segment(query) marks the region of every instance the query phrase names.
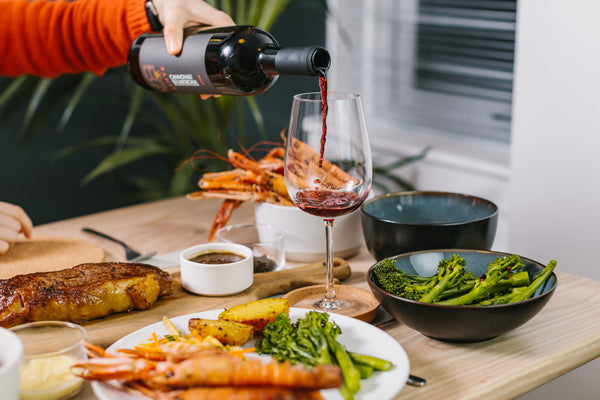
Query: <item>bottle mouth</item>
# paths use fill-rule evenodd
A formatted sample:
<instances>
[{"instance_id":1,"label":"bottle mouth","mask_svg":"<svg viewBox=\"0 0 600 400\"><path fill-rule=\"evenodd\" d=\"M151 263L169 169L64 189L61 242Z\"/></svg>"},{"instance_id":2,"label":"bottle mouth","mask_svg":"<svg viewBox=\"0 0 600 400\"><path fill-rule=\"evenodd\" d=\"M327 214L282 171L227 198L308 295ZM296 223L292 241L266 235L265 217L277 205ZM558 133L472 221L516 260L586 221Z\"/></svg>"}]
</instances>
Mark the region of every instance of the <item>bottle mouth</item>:
<instances>
[{"instance_id":1,"label":"bottle mouth","mask_svg":"<svg viewBox=\"0 0 600 400\"><path fill-rule=\"evenodd\" d=\"M330 68L331 58L329 53L325 48L317 47L313 53L311 61L315 68L319 72L325 72Z\"/></svg>"},{"instance_id":2,"label":"bottle mouth","mask_svg":"<svg viewBox=\"0 0 600 400\"><path fill-rule=\"evenodd\" d=\"M331 59L327 50L318 46L311 46L309 47L288 47L268 49L260 54L259 58L259 62L264 70L268 73L275 74L298 75L324 75L330 65Z\"/></svg>"}]
</instances>

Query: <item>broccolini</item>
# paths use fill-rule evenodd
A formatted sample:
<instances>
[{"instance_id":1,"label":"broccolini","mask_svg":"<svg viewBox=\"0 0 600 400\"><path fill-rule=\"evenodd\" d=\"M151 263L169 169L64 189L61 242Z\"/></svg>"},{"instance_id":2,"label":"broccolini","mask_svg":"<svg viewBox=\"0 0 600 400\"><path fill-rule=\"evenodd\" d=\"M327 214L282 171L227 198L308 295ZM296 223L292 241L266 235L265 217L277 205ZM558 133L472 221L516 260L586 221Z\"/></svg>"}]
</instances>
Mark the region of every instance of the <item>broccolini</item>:
<instances>
[{"instance_id":1,"label":"broccolini","mask_svg":"<svg viewBox=\"0 0 600 400\"><path fill-rule=\"evenodd\" d=\"M520 256L516 255L498 257L488 265L486 273L480 277L476 278L467 270L465 260L455 254L448 259L440 261L436 274L430 277L423 277L413 274L406 273L396 267L395 263L391 259L383 260L373 270L375 281L381 288L395 295L411 300L450 305L483 305L503 304L529 298L550 275L553 270L547 268L534 277L534 282L539 279L538 285L534 287L529 278L529 274L523 270L524 264Z\"/></svg>"},{"instance_id":2,"label":"broccolini","mask_svg":"<svg viewBox=\"0 0 600 400\"><path fill-rule=\"evenodd\" d=\"M490 263L485 274L478 280L470 291L458 297L441 301L437 304L454 305L463 305L475 303L478 300L486 299L492 294L496 293L495 288L498 282L513 271L520 272L524 264L521 258L517 255L512 255L508 257L499 257Z\"/></svg>"},{"instance_id":3,"label":"broccolini","mask_svg":"<svg viewBox=\"0 0 600 400\"><path fill-rule=\"evenodd\" d=\"M418 301L429 303L436 302L439 298L442 292L448 288L458 287L468 279L473 277L469 271L466 271L464 267L466 263L464 259L455 254L450 259L440 261L437 270L437 283L426 293Z\"/></svg>"},{"instance_id":4,"label":"broccolini","mask_svg":"<svg viewBox=\"0 0 600 400\"><path fill-rule=\"evenodd\" d=\"M340 366L343 378L343 386L339 390L345 399L350 400L360 389L360 379L369 377L373 370L388 370L393 366L389 361L348 351L335 339L342 331L333 321L329 321L328 314L315 311L308 311L304 317L292 323L286 314L281 314L276 317L275 321L268 324L263 332L263 338L255 343L257 354L268 354L281 362L287 360L293 363L299 363L309 366L313 366L321 364L336 364Z\"/></svg>"}]
</instances>

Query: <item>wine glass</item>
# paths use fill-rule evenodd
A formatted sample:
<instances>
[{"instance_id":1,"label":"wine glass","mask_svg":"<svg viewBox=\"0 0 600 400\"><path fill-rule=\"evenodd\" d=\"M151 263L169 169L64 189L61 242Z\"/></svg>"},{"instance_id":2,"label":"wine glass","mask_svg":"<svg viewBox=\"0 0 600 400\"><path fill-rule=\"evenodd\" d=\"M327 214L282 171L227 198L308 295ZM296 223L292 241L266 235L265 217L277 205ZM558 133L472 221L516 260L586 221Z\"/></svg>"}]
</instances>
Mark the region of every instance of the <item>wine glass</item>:
<instances>
[{"instance_id":1,"label":"wine glass","mask_svg":"<svg viewBox=\"0 0 600 400\"><path fill-rule=\"evenodd\" d=\"M326 249L326 283L323 297L317 297L312 304L315 308L342 313L348 313L361 307L356 300L337 297L334 286L332 230L335 217L347 214L358 209L367 197L372 181L372 162L364 113L360 96L354 93L334 92L325 95L326 102L323 102L321 92L294 95L286 144L285 167L285 180L288 192L295 206L307 213L322 217L325 225Z\"/></svg>"}]
</instances>

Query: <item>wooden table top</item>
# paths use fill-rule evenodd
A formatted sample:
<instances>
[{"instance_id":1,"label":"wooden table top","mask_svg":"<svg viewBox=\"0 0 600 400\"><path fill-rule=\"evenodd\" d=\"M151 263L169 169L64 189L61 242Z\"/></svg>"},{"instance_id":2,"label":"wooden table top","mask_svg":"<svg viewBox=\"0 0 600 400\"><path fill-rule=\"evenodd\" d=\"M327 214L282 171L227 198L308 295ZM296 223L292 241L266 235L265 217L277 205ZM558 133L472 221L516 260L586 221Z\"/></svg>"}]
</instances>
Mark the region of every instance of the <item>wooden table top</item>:
<instances>
[{"instance_id":1,"label":"wooden table top","mask_svg":"<svg viewBox=\"0 0 600 400\"><path fill-rule=\"evenodd\" d=\"M600 351L600 282L561 272L559 263L557 275L559 283L554 295L544 309L532 319L517 329L489 341L463 344L443 342L428 338L395 320L380 327L401 344L409 356L411 373L427 378L427 385L421 388L405 386L396 399L474 399L500 400L516 398L598 357ZM183 197L132 206L38 226L34 230L34 236L63 236L83 239L105 248L108 260L124 260L123 249L118 245L82 232L81 227L89 226L122 239L141 252L156 250L160 253L171 252L206 241L207 231L220 204L214 200L188 200ZM365 272L375 262L364 247L358 255L348 260L353 274L345 283L368 289ZM243 204L232 216L229 224L253 222L252 204ZM76 399L95 399L88 387Z\"/></svg>"}]
</instances>

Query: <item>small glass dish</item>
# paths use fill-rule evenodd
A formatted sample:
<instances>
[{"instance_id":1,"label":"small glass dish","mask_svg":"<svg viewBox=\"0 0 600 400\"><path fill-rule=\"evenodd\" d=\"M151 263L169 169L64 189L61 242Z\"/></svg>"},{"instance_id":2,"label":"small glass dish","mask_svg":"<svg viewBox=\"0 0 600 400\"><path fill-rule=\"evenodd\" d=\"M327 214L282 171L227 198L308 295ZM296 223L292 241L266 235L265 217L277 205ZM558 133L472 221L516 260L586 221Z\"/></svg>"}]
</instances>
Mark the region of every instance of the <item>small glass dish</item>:
<instances>
[{"instance_id":1,"label":"small glass dish","mask_svg":"<svg viewBox=\"0 0 600 400\"><path fill-rule=\"evenodd\" d=\"M85 329L74 323L58 321L45 321L25 324L10 328L13 332L17 334L22 341L24 350L20 375L20 400L64 400L75 396L82 388L84 380L71 374L70 368L74 363L87 358L83 344L87 336Z\"/></svg>"},{"instance_id":2,"label":"small glass dish","mask_svg":"<svg viewBox=\"0 0 600 400\"><path fill-rule=\"evenodd\" d=\"M242 244L252 249L254 257L254 273L267 272L280 269L285 265L285 257L284 234L280 229L271 225L261 224L241 224L223 227L217 232L216 237L217 241L221 242Z\"/></svg>"}]
</instances>

